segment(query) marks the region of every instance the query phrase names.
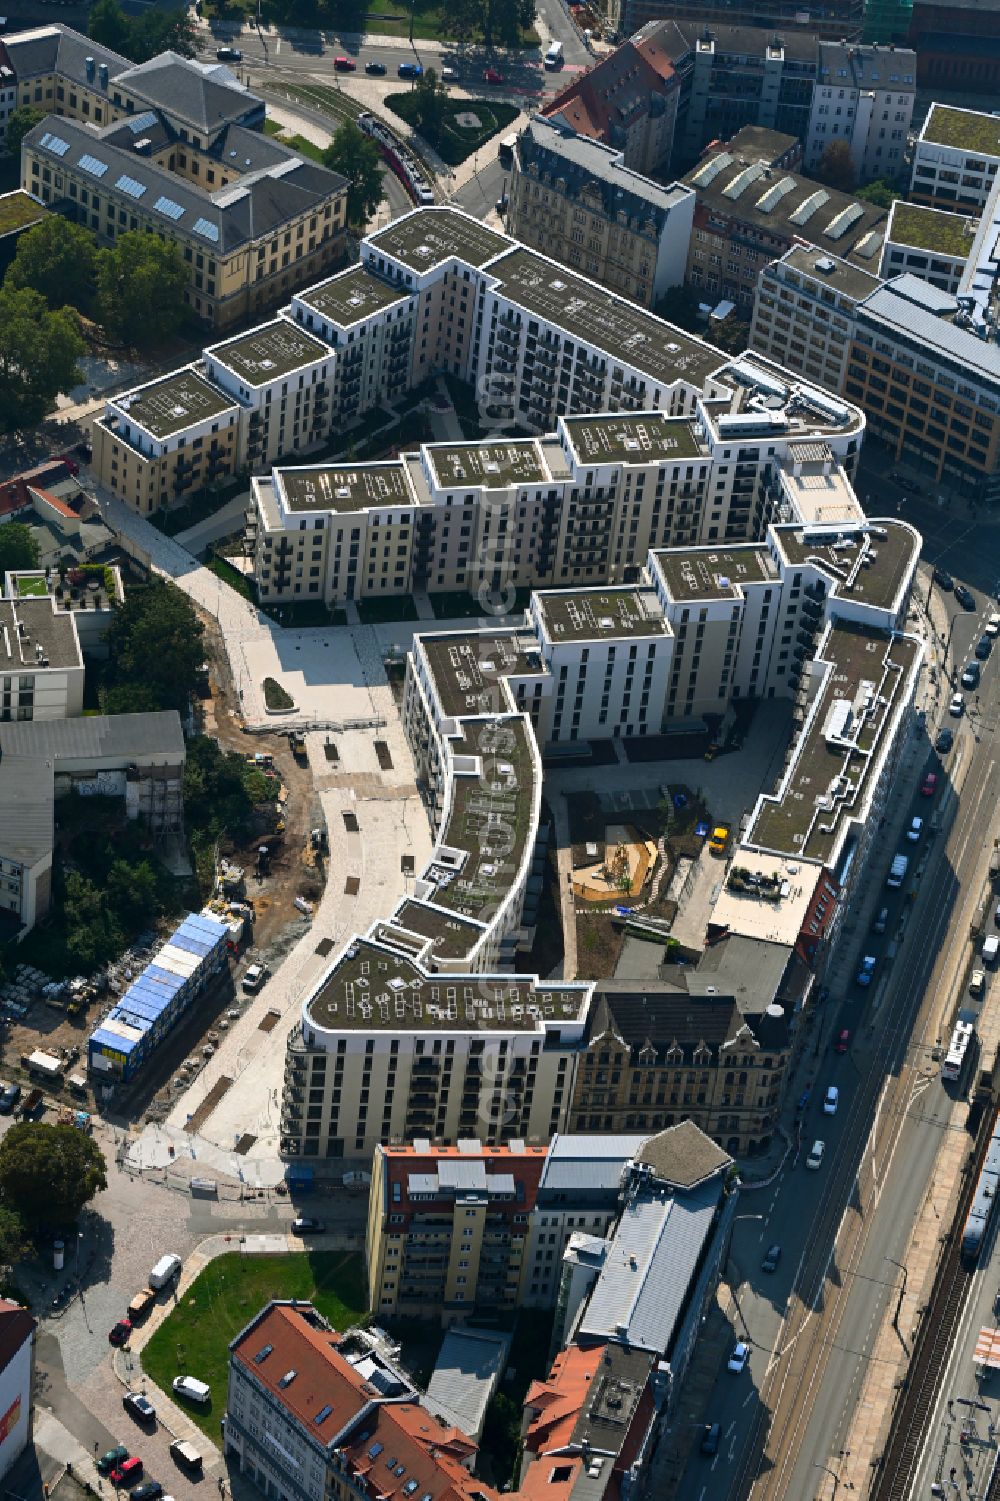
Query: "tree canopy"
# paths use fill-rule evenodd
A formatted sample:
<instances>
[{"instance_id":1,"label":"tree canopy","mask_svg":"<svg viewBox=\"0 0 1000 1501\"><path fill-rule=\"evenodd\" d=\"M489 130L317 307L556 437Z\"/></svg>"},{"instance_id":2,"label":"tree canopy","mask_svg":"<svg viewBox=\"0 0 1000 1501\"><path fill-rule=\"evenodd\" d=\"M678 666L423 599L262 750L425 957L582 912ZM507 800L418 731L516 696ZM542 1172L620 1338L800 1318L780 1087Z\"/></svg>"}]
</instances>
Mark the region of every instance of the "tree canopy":
<instances>
[{"instance_id":1,"label":"tree canopy","mask_svg":"<svg viewBox=\"0 0 1000 1501\"><path fill-rule=\"evenodd\" d=\"M110 334L143 347L161 343L178 329L185 316L185 295L189 279L180 248L149 231L130 231L120 236L114 245L97 253L95 264L98 315L101 323Z\"/></svg>"},{"instance_id":2,"label":"tree canopy","mask_svg":"<svg viewBox=\"0 0 1000 1501\"><path fill-rule=\"evenodd\" d=\"M826 185L840 191L848 192L853 189L856 176L854 164L849 143L845 139L832 140L825 148L816 173L817 179Z\"/></svg>"},{"instance_id":3,"label":"tree canopy","mask_svg":"<svg viewBox=\"0 0 1000 1501\"><path fill-rule=\"evenodd\" d=\"M27 1227L51 1231L70 1226L96 1194L107 1187L106 1162L100 1147L92 1137L72 1126L25 1122L13 1126L0 1141L0 1202L20 1216Z\"/></svg>"},{"instance_id":4,"label":"tree canopy","mask_svg":"<svg viewBox=\"0 0 1000 1501\"><path fill-rule=\"evenodd\" d=\"M45 416L57 394L69 390L82 379L77 363L85 348L76 314L70 308L50 309L38 293L30 289L4 288L0 289L0 429L7 431L34 426Z\"/></svg>"},{"instance_id":5,"label":"tree canopy","mask_svg":"<svg viewBox=\"0 0 1000 1501\"><path fill-rule=\"evenodd\" d=\"M186 822L193 837L200 835L214 840L220 834L242 830L250 816L254 796L259 790L259 773L236 752L223 752L215 741L206 736L195 736L188 742L183 785Z\"/></svg>"},{"instance_id":6,"label":"tree canopy","mask_svg":"<svg viewBox=\"0 0 1000 1501\"><path fill-rule=\"evenodd\" d=\"M900 195L900 190L896 188L886 179L877 179L860 186L855 190L855 196L860 200L869 202L879 207L887 209L891 208L893 203Z\"/></svg>"},{"instance_id":7,"label":"tree canopy","mask_svg":"<svg viewBox=\"0 0 1000 1501\"><path fill-rule=\"evenodd\" d=\"M174 584L157 579L128 591L123 605L117 609L107 635L109 659L101 694L103 712L114 713L174 709L183 714L197 682L197 675L203 659L203 629L187 597Z\"/></svg>"},{"instance_id":8,"label":"tree canopy","mask_svg":"<svg viewBox=\"0 0 1000 1501\"><path fill-rule=\"evenodd\" d=\"M87 34L94 40L137 63L141 63L166 50L171 50L185 57L194 57L196 34L187 11L182 8L161 11L151 7L135 18L126 15L116 0L96 0L89 13Z\"/></svg>"},{"instance_id":9,"label":"tree canopy","mask_svg":"<svg viewBox=\"0 0 1000 1501\"><path fill-rule=\"evenodd\" d=\"M14 258L7 272L4 285L16 289L30 289L40 294L50 306L59 307L69 304L79 309L88 302L92 289L96 248L94 236L90 229L54 214L19 237Z\"/></svg>"},{"instance_id":10,"label":"tree canopy","mask_svg":"<svg viewBox=\"0 0 1000 1501\"><path fill-rule=\"evenodd\" d=\"M353 121L347 120L338 129L323 155L323 162L326 167L340 173L349 183L347 209L348 222L363 227L381 201L383 194L381 155L375 142L363 133Z\"/></svg>"},{"instance_id":11,"label":"tree canopy","mask_svg":"<svg viewBox=\"0 0 1000 1501\"><path fill-rule=\"evenodd\" d=\"M5 141L8 149L14 155L19 156L22 142L25 135L46 117L46 112L32 105L21 105L12 111L8 119L5 134Z\"/></svg>"},{"instance_id":12,"label":"tree canopy","mask_svg":"<svg viewBox=\"0 0 1000 1501\"><path fill-rule=\"evenodd\" d=\"M438 145L449 99L447 88L433 68L428 68L415 83L412 93L414 104L414 125L432 147Z\"/></svg>"},{"instance_id":13,"label":"tree canopy","mask_svg":"<svg viewBox=\"0 0 1000 1501\"><path fill-rule=\"evenodd\" d=\"M24 571L38 568L40 555L38 544L29 526L18 522L8 522L0 527L0 578L8 571Z\"/></svg>"}]
</instances>

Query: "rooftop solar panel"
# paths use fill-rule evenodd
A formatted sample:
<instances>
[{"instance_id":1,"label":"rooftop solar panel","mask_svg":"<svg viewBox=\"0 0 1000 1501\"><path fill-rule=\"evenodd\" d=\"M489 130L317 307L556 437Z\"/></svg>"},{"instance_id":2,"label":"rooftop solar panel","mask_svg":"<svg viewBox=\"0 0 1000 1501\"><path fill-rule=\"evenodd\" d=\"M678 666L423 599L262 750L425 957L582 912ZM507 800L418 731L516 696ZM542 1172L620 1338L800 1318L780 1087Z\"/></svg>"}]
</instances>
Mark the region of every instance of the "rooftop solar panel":
<instances>
[{"instance_id":1,"label":"rooftop solar panel","mask_svg":"<svg viewBox=\"0 0 1000 1501\"><path fill-rule=\"evenodd\" d=\"M168 197L161 195L155 202L153 206L158 211L173 220L179 220L182 216L184 212L183 207Z\"/></svg>"},{"instance_id":2,"label":"rooftop solar panel","mask_svg":"<svg viewBox=\"0 0 1000 1501\"><path fill-rule=\"evenodd\" d=\"M45 132L41 138L41 145L60 157L64 156L69 150L69 143L60 137L49 132Z\"/></svg>"},{"instance_id":3,"label":"rooftop solar panel","mask_svg":"<svg viewBox=\"0 0 1000 1501\"><path fill-rule=\"evenodd\" d=\"M141 197L147 190L147 185L139 182L124 173L116 180L115 187L137 199Z\"/></svg>"},{"instance_id":4,"label":"rooftop solar panel","mask_svg":"<svg viewBox=\"0 0 1000 1501\"><path fill-rule=\"evenodd\" d=\"M217 243L219 239L219 229L217 224L202 217L195 222L193 227L194 231L209 240Z\"/></svg>"},{"instance_id":5,"label":"rooftop solar panel","mask_svg":"<svg viewBox=\"0 0 1000 1501\"><path fill-rule=\"evenodd\" d=\"M83 153L79 160L79 166L92 175L99 179L103 177L109 169L109 164L87 153Z\"/></svg>"},{"instance_id":6,"label":"rooftop solar panel","mask_svg":"<svg viewBox=\"0 0 1000 1501\"><path fill-rule=\"evenodd\" d=\"M134 135L149 128L157 123L157 116L154 111L148 110L127 119L126 123Z\"/></svg>"}]
</instances>

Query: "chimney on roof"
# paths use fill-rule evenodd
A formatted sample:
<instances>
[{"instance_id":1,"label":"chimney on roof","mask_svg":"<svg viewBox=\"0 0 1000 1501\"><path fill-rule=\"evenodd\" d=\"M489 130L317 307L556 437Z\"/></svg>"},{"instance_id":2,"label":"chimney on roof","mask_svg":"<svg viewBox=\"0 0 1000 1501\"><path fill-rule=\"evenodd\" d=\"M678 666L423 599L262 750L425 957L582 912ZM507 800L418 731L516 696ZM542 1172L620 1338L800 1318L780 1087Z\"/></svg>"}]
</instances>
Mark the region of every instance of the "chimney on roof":
<instances>
[{"instance_id":1,"label":"chimney on roof","mask_svg":"<svg viewBox=\"0 0 1000 1501\"><path fill-rule=\"evenodd\" d=\"M95 60L93 56L87 56L85 59L85 67L87 80L93 83L95 75Z\"/></svg>"},{"instance_id":2,"label":"chimney on roof","mask_svg":"<svg viewBox=\"0 0 1000 1501\"><path fill-rule=\"evenodd\" d=\"M107 64L102 62L98 68L99 85L102 90L106 91L108 87L109 77L109 69Z\"/></svg>"}]
</instances>

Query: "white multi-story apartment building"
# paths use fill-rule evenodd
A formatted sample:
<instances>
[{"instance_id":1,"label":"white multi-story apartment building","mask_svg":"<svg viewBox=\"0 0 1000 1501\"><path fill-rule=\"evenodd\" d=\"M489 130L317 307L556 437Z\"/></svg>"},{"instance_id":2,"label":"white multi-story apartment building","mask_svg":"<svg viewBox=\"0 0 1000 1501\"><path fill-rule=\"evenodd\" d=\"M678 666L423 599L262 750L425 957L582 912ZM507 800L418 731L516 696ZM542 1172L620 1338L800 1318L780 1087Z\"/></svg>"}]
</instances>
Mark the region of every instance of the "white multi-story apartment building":
<instances>
[{"instance_id":1,"label":"white multi-story apartment building","mask_svg":"<svg viewBox=\"0 0 1000 1501\"><path fill-rule=\"evenodd\" d=\"M246 334L206 348L203 356L206 378L236 400L248 417L238 425L243 450L237 454L237 466L268 467L283 454L312 446L326 438L330 428L330 404L329 383L334 361L329 345L306 332L284 314Z\"/></svg>"},{"instance_id":2,"label":"white multi-story apartment building","mask_svg":"<svg viewBox=\"0 0 1000 1501\"><path fill-rule=\"evenodd\" d=\"M828 146L837 141L847 141L858 182L900 176L914 104L916 56L912 49L820 41L818 77L814 85L805 148L805 164L808 171L817 169Z\"/></svg>"},{"instance_id":3,"label":"white multi-story apartment building","mask_svg":"<svg viewBox=\"0 0 1000 1501\"><path fill-rule=\"evenodd\" d=\"M750 334L750 349L801 372L808 379L829 390L842 390L855 323L856 305L880 286L880 278L842 259L808 246L796 246L762 269L758 282Z\"/></svg>"},{"instance_id":4,"label":"white multi-story apartment building","mask_svg":"<svg viewBox=\"0 0 1000 1501\"><path fill-rule=\"evenodd\" d=\"M957 108L933 102L914 146L910 191L912 201L965 214L977 215L984 209L1000 165L1000 121L993 113Z\"/></svg>"}]
</instances>

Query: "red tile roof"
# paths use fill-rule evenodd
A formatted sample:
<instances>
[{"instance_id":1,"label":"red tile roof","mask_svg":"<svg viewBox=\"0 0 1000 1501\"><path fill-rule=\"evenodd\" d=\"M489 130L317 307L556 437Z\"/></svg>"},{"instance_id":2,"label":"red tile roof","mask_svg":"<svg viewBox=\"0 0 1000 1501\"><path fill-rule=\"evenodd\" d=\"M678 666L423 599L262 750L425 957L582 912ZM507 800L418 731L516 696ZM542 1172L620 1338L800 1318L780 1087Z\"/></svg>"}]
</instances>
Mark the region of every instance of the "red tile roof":
<instances>
[{"instance_id":1,"label":"red tile roof","mask_svg":"<svg viewBox=\"0 0 1000 1501\"><path fill-rule=\"evenodd\" d=\"M30 485L28 489L31 496L38 496L57 512L72 519L76 519L77 514L70 506L48 491L38 486Z\"/></svg>"},{"instance_id":2,"label":"red tile roof","mask_svg":"<svg viewBox=\"0 0 1000 1501\"><path fill-rule=\"evenodd\" d=\"M63 460L55 459L0 483L0 516L9 515L32 505L32 499L29 490L31 486L38 488L63 482L70 477L70 470ZM46 494L46 499L52 498Z\"/></svg>"},{"instance_id":3,"label":"red tile roof","mask_svg":"<svg viewBox=\"0 0 1000 1501\"><path fill-rule=\"evenodd\" d=\"M231 1350L234 1358L277 1398L283 1407L319 1437L329 1441L380 1395L338 1351L342 1336L309 1322L316 1313L310 1304L285 1305L273 1304L252 1324ZM316 1415L327 1406L330 1410L321 1424L315 1424ZM294 1379L282 1386L289 1370L295 1372ZM267 1355L260 1354L270 1345Z\"/></svg>"},{"instance_id":4,"label":"red tile roof","mask_svg":"<svg viewBox=\"0 0 1000 1501\"><path fill-rule=\"evenodd\" d=\"M525 1396L525 1406L533 1412L525 1437L525 1449L537 1453L563 1446L569 1441L606 1347L602 1344L588 1349L582 1349L574 1345L563 1350L556 1356L547 1379L533 1382Z\"/></svg>"},{"instance_id":5,"label":"red tile roof","mask_svg":"<svg viewBox=\"0 0 1000 1501\"><path fill-rule=\"evenodd\" d=\"M366 1420L364 1435L344 1447L344 1456L353 1479L372 1501L456 1501L500 1501L496 1490L473 1477L462 1462L472 1460L477 1447L456 1428L447 1426L414 1402L384 1404L377 1412L374 1423Z\"/></svg>"},{"instance_id":6,"label":"red tile roof","mask_svg":"<svg viewBox=\"0 0 1000 1501\"><path fill-rule=\"evenodd\" d=\"M2 1372L33 1333L36 1327L36 1321L28 1311L10 1300L0 1299L0 1372Z\"/></svg>"},{"instance_id":7,"label":"red tile roof","mask_svg":"<svg viewBox=\"0 0 1000 1501\"><path fill-rule=\"evenodd\" d=\"M559 115L579 134L616 144L610 137L613 127L626 125L650 108L650 95L666 93L679 84L672 63L655 44L643 44L642 50L631 41L627 41L589 71L580 75L544 107L545 116Z\"/></svg>"}]
</instances>

